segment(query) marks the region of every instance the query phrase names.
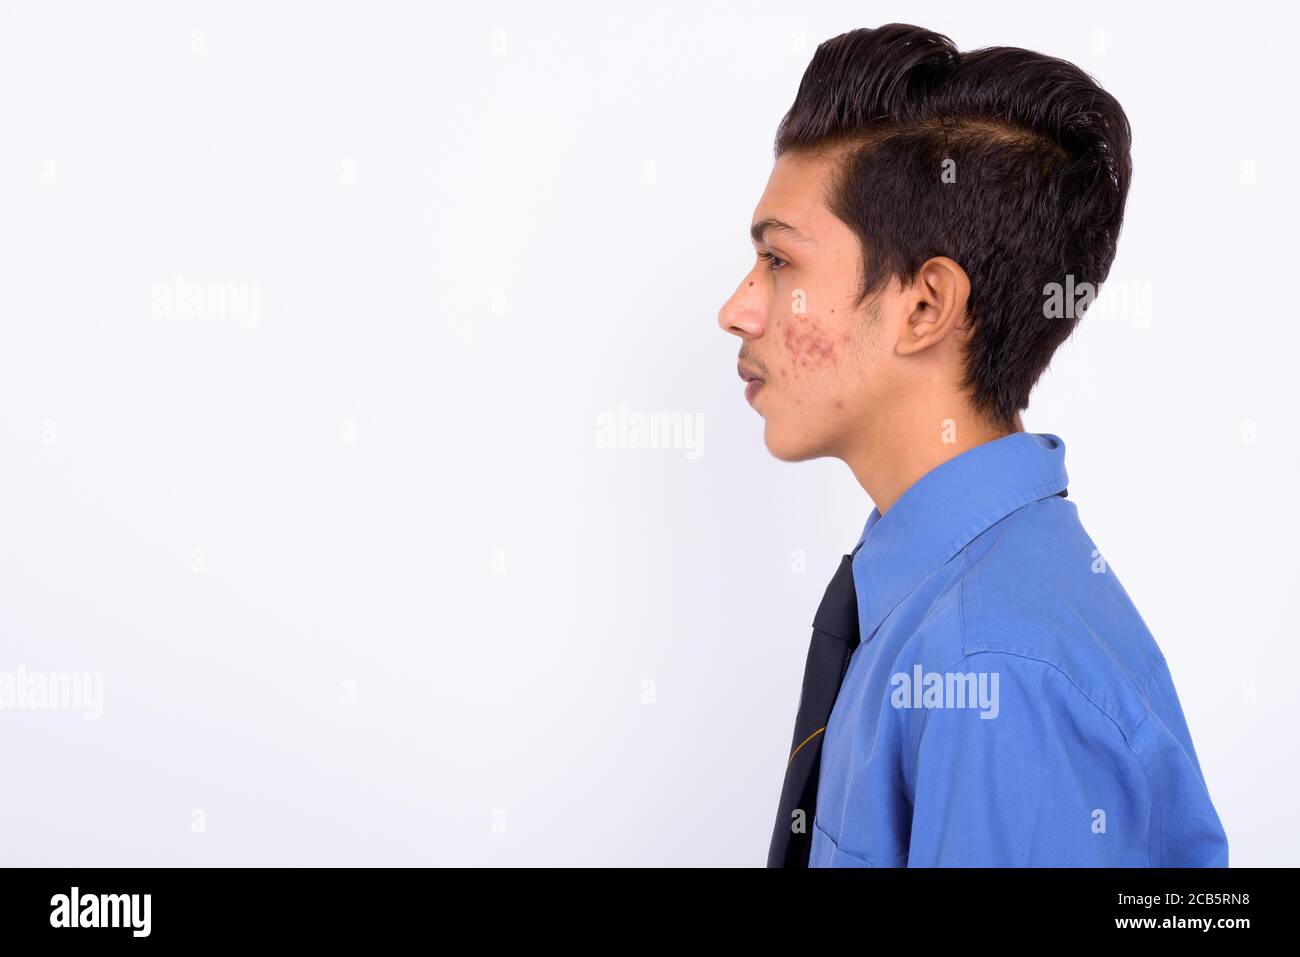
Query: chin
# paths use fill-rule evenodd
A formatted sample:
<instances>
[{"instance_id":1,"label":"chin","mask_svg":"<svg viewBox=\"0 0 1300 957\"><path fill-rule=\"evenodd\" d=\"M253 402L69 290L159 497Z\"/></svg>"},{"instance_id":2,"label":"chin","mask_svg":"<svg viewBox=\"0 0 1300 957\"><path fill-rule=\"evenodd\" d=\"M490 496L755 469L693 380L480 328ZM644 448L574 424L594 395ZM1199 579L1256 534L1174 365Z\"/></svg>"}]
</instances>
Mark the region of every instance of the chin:
<instances>
[{"instance_id":1,"label":"chin","mask_svg":"<svg viewBox=\"0 0 1300 957\"><path fill-rule=\"evenodd\" d=\"M792 434L792 430L776 427L768 420L764 432L765 444L770 454L778 460L789 462L798 462L820 457L826 453L822 451L820 443L814 441L806 434Z\"/></svg>"}]
</instances>

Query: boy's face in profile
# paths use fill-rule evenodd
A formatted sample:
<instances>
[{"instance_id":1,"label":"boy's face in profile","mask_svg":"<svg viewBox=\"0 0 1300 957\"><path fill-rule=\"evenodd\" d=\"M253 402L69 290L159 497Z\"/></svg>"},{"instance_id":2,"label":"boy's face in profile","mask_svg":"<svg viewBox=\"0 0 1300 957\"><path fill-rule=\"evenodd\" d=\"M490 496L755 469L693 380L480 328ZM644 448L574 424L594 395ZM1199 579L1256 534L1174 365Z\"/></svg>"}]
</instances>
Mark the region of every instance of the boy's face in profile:
<instances>
[{"instance_id":1,"label":"boy's face in profile","mask_svg":"<svg viewBox=\"0 0 1300 957\"><path fill-rule=\"evenodd\" d=\"M835 159L806 157L785 152L777 161L753 217L757 261L719 312L719 326L741 338L740 363L743 378L758 377L746 386L746 396L765 421L765 442L771 454L787 462L838 454L856 437L891 394L887 358L890 304L895 284L856 310L852 304L861 282L861 247L855 234L825 207L825 194Z\"/></svg>"}]
</instances>

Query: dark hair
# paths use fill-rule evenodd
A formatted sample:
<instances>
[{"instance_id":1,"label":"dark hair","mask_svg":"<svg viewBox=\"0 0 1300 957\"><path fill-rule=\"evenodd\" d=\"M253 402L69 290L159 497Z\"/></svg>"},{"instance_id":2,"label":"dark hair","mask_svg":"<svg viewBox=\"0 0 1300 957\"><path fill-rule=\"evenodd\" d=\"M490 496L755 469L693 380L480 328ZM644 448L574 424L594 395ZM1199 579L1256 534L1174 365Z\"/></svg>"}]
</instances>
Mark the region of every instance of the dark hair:
<instances>
[{"instance_id":1,"label":"dark hair","mask_svg":"<svg viewBox=\"0 0 1300 957\"><path fill-rule=\"evenodd\" d=\"M857 234L863 250L863 274L858 306L893 277L910 283L928 258L945 255L961 265L972 281L968 310L974 328L965 359L963 385L979 411L999 423L1012 422L1057 348L1071 334L1079 316L1048 320L1044 304L1049 284L1100 287L1113 262L1131 175L1129 122L1118 102L1081 69L1062 60L1018 48L998 47L960 53L948 37L915 26L892 24L848 32L820 44L805 72L794 103L778 127L775 154L846 149L827 194L827 207ZM956 174L946 183L943 170Z\"/></svg>"}]
</instances>

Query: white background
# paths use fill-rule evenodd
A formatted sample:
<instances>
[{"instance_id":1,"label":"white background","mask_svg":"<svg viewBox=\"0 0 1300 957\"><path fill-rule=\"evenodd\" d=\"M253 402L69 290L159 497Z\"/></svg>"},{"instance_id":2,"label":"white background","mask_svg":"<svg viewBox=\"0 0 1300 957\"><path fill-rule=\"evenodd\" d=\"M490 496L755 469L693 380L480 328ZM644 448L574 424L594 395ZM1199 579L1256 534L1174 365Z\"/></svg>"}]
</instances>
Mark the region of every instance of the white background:
<instances>
[{"instance_id":1,"label":"white background","mask_svg":"<svg viewBox=\"0 0 1300 957\"><path fill-rule=\"evenodd\" d=\"M54 710L0 710L0 863L16 865L279 864L762 865L774 819L813 612L840 555L855 543L872 505L839 461L785 465L768 456L734 370L738 342L717 329L716 311L753 261L746 228L771 166L771 139L818 41L856 27L917 20L966 48L1020 45L1077 61L1120 99L1133 123L1135 176L1112 285L1150 295L1145 316L1089 315L1038 386L1024 426L1065 439L1072 501L1166 652L1235 865L1300 865L1296 812L1297 536L1295 5L1090 5L670 3L628 5L205 3L30 3L0 6L0 670L102 674L103 718ZM596 421L618 410L703 416L702 450L599 448ZM258 318L159 316L154 287L177 278L257 290Z\"/></svg>"}]
</instances>

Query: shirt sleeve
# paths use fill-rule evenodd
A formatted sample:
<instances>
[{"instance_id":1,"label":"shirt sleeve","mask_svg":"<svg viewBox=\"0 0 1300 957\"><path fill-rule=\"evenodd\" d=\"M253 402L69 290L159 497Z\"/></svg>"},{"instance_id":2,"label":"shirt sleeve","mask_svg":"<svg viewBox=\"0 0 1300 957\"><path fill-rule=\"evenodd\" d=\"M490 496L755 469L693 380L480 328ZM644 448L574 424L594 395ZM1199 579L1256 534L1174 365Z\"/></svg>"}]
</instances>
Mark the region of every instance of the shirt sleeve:
<instances>
[{"instance_id":1,"label":"shirt sleeve","mask_svg":"<svg viewBox=\"0 0 1300 957\"><path fill-rule=\"evenodd\" d=\"M1118 726L1056 667L1044 661L1001 652L970 654L944 673L984 675L989 707L927 707L912 772L913 804L907 866L1081 867L1102 866L1150 866L1148 843L1151 800L1144 769Z\"/></svg>"}]
</instances>

